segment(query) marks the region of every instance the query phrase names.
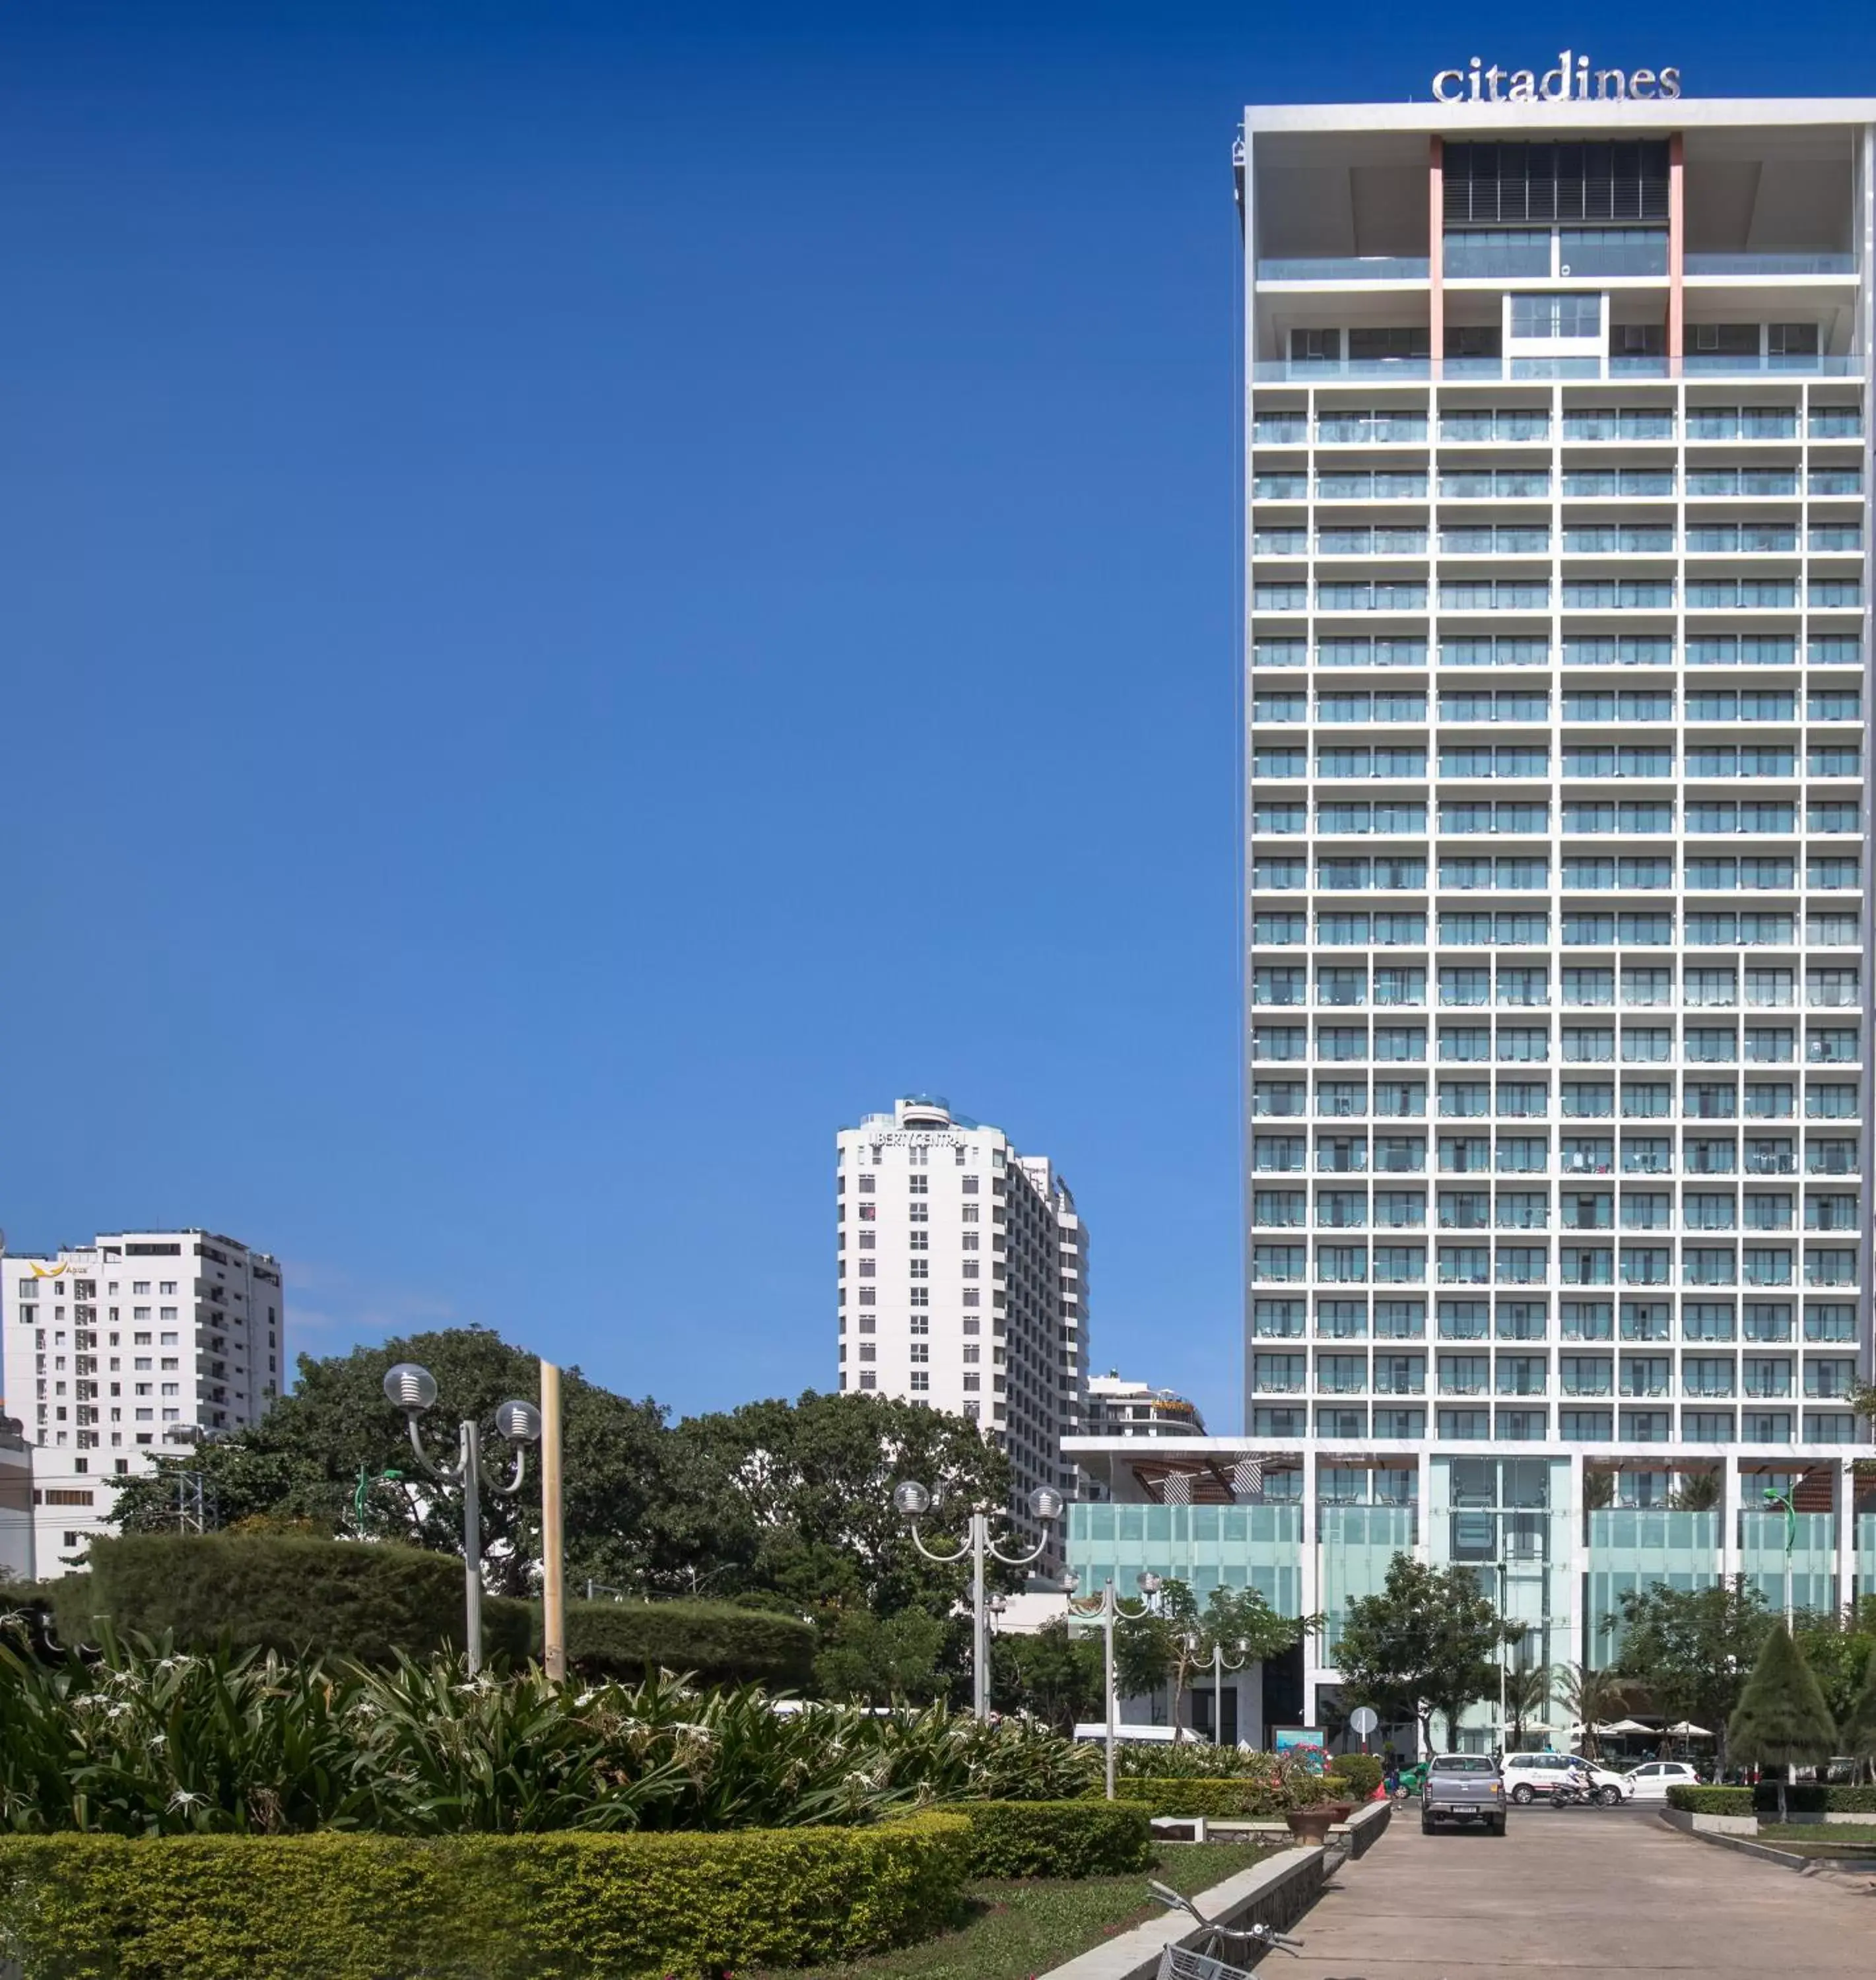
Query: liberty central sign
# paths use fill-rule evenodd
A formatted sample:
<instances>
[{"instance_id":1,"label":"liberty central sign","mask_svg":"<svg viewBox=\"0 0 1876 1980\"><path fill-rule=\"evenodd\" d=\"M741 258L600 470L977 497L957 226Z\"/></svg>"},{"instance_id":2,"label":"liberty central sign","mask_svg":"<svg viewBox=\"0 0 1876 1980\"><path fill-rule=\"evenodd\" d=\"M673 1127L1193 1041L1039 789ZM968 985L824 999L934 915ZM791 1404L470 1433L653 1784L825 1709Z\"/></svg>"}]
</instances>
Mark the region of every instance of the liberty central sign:
<instances>
[{"instance_id":1,"label":"liberty central sign","mask_svg":"<svg viewBox=\"0 0 1876 1980\"><path fill-rule=\"evenodd\" d=\"M1465 69L1445 69L1433 77L1431 87L1434 100L1442 103L1493 101L1563 103L1588 101L1678 99L1682 95L1681 73L1678 68L1592 70L1589 56L1562 51L1556 66L1542 73L1485 66L1479 56L1472 57Z\"/></svg>"}]
</instances>

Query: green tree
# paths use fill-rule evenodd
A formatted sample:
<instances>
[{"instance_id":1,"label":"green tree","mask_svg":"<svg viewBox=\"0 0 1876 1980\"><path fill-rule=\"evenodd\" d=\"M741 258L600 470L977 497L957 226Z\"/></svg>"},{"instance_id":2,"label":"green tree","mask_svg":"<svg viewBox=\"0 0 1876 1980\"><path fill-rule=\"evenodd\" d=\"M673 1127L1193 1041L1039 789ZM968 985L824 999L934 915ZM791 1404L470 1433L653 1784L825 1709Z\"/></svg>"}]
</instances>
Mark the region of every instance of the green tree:
<instances>
[{"instance_id":1,"label":"green tree","mask_svg":"<svg viewBox=\"0 0 1876 1980\"><path fill-rule=\"evenodd\" d=\"M1844 1751L1854 1755L1867 1766L1876 1756L1876 1647L1872 1647L1858 1686L1844 1713L1836 1716Z\"/></svg>"},{"instance_id":2,"label":"green tree","mask_svg":"<svg viewBox=\"0 0 1876 1980\"><path fill-rule=\"evenodd\" d=\"M1186 1693L1212 1668L1215 1650L1222 1650L1226 1663L1243 1666L1261 1663L1294 1646L1321 1619L1290 1619L1278 1614L1256 1590L1218 1587L1210 1591L1202 1606L1186 1582L1171 1579L1163 1584L1159 1610L1171 1627L1167 1648L1167 1679L1172 1691L1172 1722L1176 1729L1186 1726Z\"/></svg>"},{"instance_id":3,"label":"green tree","mask_svg":"<svg viewBox=\"0 0 1876 1980\"><path fill-rule=\"evenodd\" d=\"M1001 1635L993 1639L993 1703L1001 1712L1029 1711L1063 1733L1070 1732L1076 1723L1104 1717L1103 1648L1099 1634L1072 1635L1065 1620L1057 1619L1036 1632Z\"/></svg>"},{"instance_id":4,"label":"green tree","mask_svg":"<svg viewBox=\"0 0 1876 1980\"><path fill-rule=\"evenodd\" d=\"M1817 1680L1781 1619L1773 1623L1728 1725L1728 1743L1735 1759L1775 1769L1780 1821L1786 1819L1788 1770L1793 1766L1819 1763L1831 1756L1837 1733Z\"/></svg>"},{"instance_id":5,"label":"green tree","mask_svg":"<svg viewBox=\"0 0 1876 1980\"><path fill-rule=\"evenodd\" d=\"M1003 1506L1010 1493L1008 1460L966 1420L920 1404L866 1394L807 1392L794 1402L770 1400L683 1421L674 1433L690 1488L713 1497L747 1549L747 1561L727 1577L728 1591L766 1590L813 1614L864 1606L884 1616L915 1605L941 1617L955 1610L969 1586L969 1565L934 1566L919 1554L891 1500L895 1483L909 1478L926 1485L934 1502L921 1527L934 1544L949 1550L962 1540L973 1505ZM1019 1589L1024 1572L993 1564L992 1588Z\"/></svg>"},{"instance_id":6,"label":"green tree","mask_svg":"<svg viewBox=\"0 0 1876 1980\"><path fill-rule=\"evenodd\" d=\"M1876 1633L1834 1611L1800 1616L1795 1636L1807 1664L1816 1678L1833 1719L1841 1725L1848 1721L1873 1653L1876 1653Z\"/></svg>"},{"instance_id":7,"label":"green tree","mask_svg":"<svg viewBox=\"0 0 1876 1980\"><path fill-rule=\"evenodd\" d=\"M1399 1553L1392 1559L1381 1593L1349 1600L1335 1655L1344 1679L1345 1702L1371 1705L1387 1723L1412 1718L1419 1723L1423 1747L1432 1747L1431 1719L1436 1711L1445 1719L1450 1741L1456 1741L1459 1721L1467 1706L1497 1691L1498 1650L1524 1635L1523 1626L1506 1623L1468 1567L1438 1570Z\"/></svg>"},{"instance_id":8,"label":"green tree","mask_svg":"<svg viewBox=\"0 0 1876 1980\"><path fill-rule=\"evenodd\" d=\"M1531 1663L1522 1656L1513 1661L1504 1675L1505 1709L1510 1736L1507 1743L1512 1750L1522 1749L1527 1724L1542 1722L1551 1702L1552 1674L1547 1664Z\"/></svg>"},{"instance_id":9,"label":"green tree","mask_svg":"<svg viewBox=\"0 0 1876 1980\"><path fill-rule=\"evenodd\" d=\"M221 1525L260 1516L305 1521L322 1533L398 1540L443 1552L461 1552L461 1500L427 1481L410 1448L404 1417L382 1395L383 1375L397 1360L421 1362L437 1378L440 1399L424 1424L427 1450L453 1460L461 1420L481 1421L489 1470L506 1470L507 1449L492 1430L494 1409L510 1396L531 1400L539 1394L539 1360L482 1327L416 1334L324 1360L300 1357L297 1386L258 1424L175 1457L160 1457L150 1474L118 1480L112 1517L124 1531L175 1528L179 1474L199 1473ZM628 1400L587 1381L574 1368L563 1379L564 1487L569 1581L590 1576L617 1585L682 1589L687 1563L734 1547L737 1539L717 1507L689 1490L660 1404ZM512 1500L485 1492L481 1504L484 1576L495 1592L522 1595L533 1582L539 1556L539 1493L526 1490ZM370 1480L360 1514L358 1497L361 1473Z\"/></svg>"},{"instance_id":10,"label":"green tree","mask_svg":"<svg viewBox=\"0 0 1876 1980\"><path fill-rule=\"evenodd\" d=\"M1596 1726L1611 1722L1622 1714L1623 1703L1622 1681L1613 1670L1596 1669L1580 1663L1562 1666L1557 1683L1557 1701L1582 1729L1582 1752L1592 1759L1598 1756L1598 1743Z\"/></svg>"},{"instance_id":11,"label":"green tree","mask_svg":"<svg viewBox=\"0 0 1876 1980\"><path fill-rule=\"evenodd\" d=\"M1695 1590L1676 1590L1661 1583L1620 1594L1618 1615L1605 1620L1605 1628L1619 1624L1622 1634L1616 1670L1646 1685L1657 1708L1668 1719L1690 1719L1715 1731L1720 1768L1728 1764L1727 1727L1748 1676L1763 1647L1772 1620L1758 1590L1740 1575L1731 1581Z\"/></svg>"},{"instance_id":12,"label":"green tree","mask_svg":"<svg viewBox=\"0 0 1876 1980\"><path fill-rule=\"evenodd\" d=\"M916 1608L883 1618L862 1607L842 1611L831 1630L830 1642L815 1659L817 1686L827 1697L873 1706L930 1703L946 1687L938 1666L946 1633L945 1623Z\"/></svg>"}]
</instances>

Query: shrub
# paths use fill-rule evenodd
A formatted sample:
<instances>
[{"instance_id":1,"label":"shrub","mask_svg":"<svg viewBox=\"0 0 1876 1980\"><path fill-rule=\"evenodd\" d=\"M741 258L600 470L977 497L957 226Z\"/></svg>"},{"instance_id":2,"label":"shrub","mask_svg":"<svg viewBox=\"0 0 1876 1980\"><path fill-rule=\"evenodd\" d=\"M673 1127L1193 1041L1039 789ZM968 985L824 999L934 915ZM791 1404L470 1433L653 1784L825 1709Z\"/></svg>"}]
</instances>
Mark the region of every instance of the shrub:
<instances>
[{"instance_id":1,"label":"shrub","mask_svg":"<svg viewBox=\"0 0 1876 1980\"><path fill-rule=\"evenodd\" d=\"M1337 1757L1334 1763L1334 1772L1345 1783L1352 1797L1364 1800L1370 1797L1383 1779L1383 1765L1378 1757L1366 1754L1347 1754Z\"/></svg>"},{"instance_id":2,"label":"shrub","mask_svg":"<svg viewBox=\"0 0 1876 1980\"><path fill-rule=\"evenodd\" d=\"M92 1637L105 1621L120 1634L170 1635L178 1647L211 1648L225 1636L234 1648L271 1649L288 1656L327 1653L385 1666L401 1652L421 1657L461 1644L464 1629L463 1569L460 1560L425 1550L293 1535L231 1533L204 1535L131 1534L92 1541L88 1589L58 1600L56 1614L64 1640ZM485 1604L485 1647L525 1656L528 1605L491 1600Z\"/></svg>"},{"instance_id":3,"label":"shrub","mask_svg":"<svg viewBox=\"0 0 1876 1980\"><path fill-rule=\"evenodd\" d=\"M1013 1879L1039 1877L1073 1879L1130 1873L1149 1868L1153 1860L1149 1812L1133 1802L1086 1800L967 1803L960 1809L971 1822L970 1873L973 1877Z\"/></svg>"},{"instance_id":4,"label":"shrub","mask_svg":"<svg viewBox=\"0 0 1876 1980\"><path fill-rule=\"evenodd\" d=\"M1144 1806L1149 1816L1281 1819L1296 1802L1282 1784L1259 1780L1133 1779L1116 1781L1117 1798Z\"/></svg>"},{"instance_id":5,"label":"shrub","mask_svg":"<svg viewBox=\"0 0 1876 1980\"><path fill-rule=\"evenodd\" d=\"M1675 1785L1668 1788L1666 1799L1670 1807L1687 1812L1721 1816L1749 1816L1753 1812L1753 1791L1751 1788Z\"/></svg>"},{"instance_id":6,"label":"shrub","mask_svg":"<svg viewBox=\"0 0 1876 1980\"><path fill-rule=\"evenodd\" d=\"M1097 1754L1021 1719L992 1726L940 1709L883 1716L821 1704L783 1715L758 1688L697 1691L667 1676L642 1686L554 1685L537 1667L469 1680L460 1660L402 1661L388 1673L351 1663L218 1648L200 1655L108 1639L101 1653L33 1654L22 1626L0 1630L0 1819L17 1832L88 1830L129 1835L362 1829L389 1835L860 1826L953 1801L1053 1801L1077 1796L1097 1775Z\"/></svg>"},{"instance_id":7,"label":"shrub","mask_svg":"<svg viewBox=\"0 0 1876 1980\"><path fill-rule=\"evenodd\" d=\"M801 1689L811 1682L817 1637L813 1625L793 1616L713 1602L622 1603L574 1601L567 1605L567 1646L569 1665L584 1676L637 1682L664 1669L710 1684L761 1683L772 1689Z\"/></svg>"},{"instance_id":8,"label":"shrub","mask_svg":"<svg viewBox=\"0 0 1876 1980\"><path fill-rule=\"evenodd\" d=\"M476 1837L427 1843L336 1832L297 1838L0 1838L0 1942L30 1976L110 1976L110 1980L370 1980L421 1968L435 1980L600 1980L846 1959L929 1935L956 1915L969 1856L968 1825L960 1817L933 1813L874 1829L622 1836Z\"/></svg>"}]
</instances>

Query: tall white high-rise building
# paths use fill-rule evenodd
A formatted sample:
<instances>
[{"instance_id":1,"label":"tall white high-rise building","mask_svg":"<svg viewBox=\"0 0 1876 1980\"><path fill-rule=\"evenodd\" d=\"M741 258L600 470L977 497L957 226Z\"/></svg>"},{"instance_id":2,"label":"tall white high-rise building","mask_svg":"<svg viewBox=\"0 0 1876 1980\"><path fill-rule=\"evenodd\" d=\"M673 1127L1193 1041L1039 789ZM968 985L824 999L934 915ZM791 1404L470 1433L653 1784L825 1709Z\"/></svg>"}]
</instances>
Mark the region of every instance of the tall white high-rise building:
<instances>
[{"instance_id":1,"label":"tall white high-rise building","mask_svg":"<svg viewBox=\"0 0 1876 1980\"><path fill-rule=\"evenodd\" d=\"M147 1469L155 1454L174 1454L202 1437L256 1422L278 1394L284 1362L284 1296L278 1261L225 1237L192 1228L101 1234L88 1246L64 1248L54 1256L0 1259L0 1355L6 1410L21 1422L32 1449L35 1568L42 1578L67 1571L91 1534L105 1528L114 1497L108 1480Z\"/></svg>"},{"instance_id":2,"label":"tall white high-rise building","mask_svg":"<svg viewBox=\"0 0 1876 1980\"><path fill-rule=\"evenodd\" d=\"M1871 1360L1871 955L1870 392L1876 334L1876 100L1698 101L1691 70L1605 67L1568 53L1525 69L1460 61L1396 104L1252 108L1239 136L1246 536L1246 1435L1072 1452L1122 1503L1074 1508L1070 1558L1088 1577L1154 1571L1256 1585L1294 1615L1326 1611L1283 1694L1308 1724L1332 1709L1345 1604L1379 1587L1397 1552L1471 1569L1525 1626L1532 1663L1606 1663L1622 1591L1744 1574L1773 1606L1839 1607L1876 1583L1876 1486L1854 1462L1868 1440L1847 1397ZM1495 1701L1472 1715L1468 1743L1502 1737Z\"/></svg>"},{"instance_id":3,"label":"tall white high-rise building","mask_svg":"<svg viewBox=\"0 0 1876 1980\"><path fill-rule=\"evenodd\" d=\"M837 1133L837 1212L839 1387L922 1401L972 1420L1009 1455L1012 1473L1011 1512L1023 1530L1036 1536L1026 1498L1039 1484L1073 1493L1076 1472L1061 1455L1061 1438L1079 1430L1086 1378L1088 1234L1067 1186L1046 1157L1021 1155L1001 1130L954 1115L944 1100L913 1095Z\"/></svg>"}]
</instances>

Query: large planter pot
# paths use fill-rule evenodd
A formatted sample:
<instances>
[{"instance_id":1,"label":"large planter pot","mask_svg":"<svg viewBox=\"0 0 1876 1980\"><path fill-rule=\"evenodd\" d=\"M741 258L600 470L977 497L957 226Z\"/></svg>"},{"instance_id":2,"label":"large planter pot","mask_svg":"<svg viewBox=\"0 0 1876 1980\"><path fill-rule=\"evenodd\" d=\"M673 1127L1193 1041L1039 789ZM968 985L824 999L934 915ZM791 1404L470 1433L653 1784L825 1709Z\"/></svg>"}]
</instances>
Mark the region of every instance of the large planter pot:
<instances>
[{"instance_id":1,"label":"large planter pot","mask_svg":"<svg viewBox=\"0 0 1876 1980\"><path fill-rule=\"evenodd\" d=\"M1326 1843L1329 1827L1342 1818L1336 1806L1330 1805L1286 1811L1286 1821L1290 1832L1304 1842L1319 1845Z\"/></svg>"}]
</instances>

